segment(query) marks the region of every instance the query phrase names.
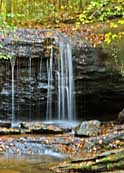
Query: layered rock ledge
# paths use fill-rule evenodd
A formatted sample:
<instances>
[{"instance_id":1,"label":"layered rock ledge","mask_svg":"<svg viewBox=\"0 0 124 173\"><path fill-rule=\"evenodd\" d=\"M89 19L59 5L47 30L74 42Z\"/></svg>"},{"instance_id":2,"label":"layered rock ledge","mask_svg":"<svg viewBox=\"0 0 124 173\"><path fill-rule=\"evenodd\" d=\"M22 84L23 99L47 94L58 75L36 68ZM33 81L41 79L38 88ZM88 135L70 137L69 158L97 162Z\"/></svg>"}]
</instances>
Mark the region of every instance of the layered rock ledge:
<instances>
[{"instance_id":1,"label":"layered rock ledge","mask_svg":"<svg viewBox=\"0 0 124 173\"><path fill-rule=\"evenodd\" d=\"M0 52L4 55L10 55L17 58L15 68L15 81L16 95L15 101L16 99L15 111L19 118L21 116L27 117L26 116L30 109L30 104L32 108L32 116L35 114L36 119L43 118L46 107L47 91L47 74L45 63L46 59L50 57L50 46L52 45L54 48L54 56L58 57L58 49L59 35L62 34L55 30L30 30L20 29L18 30L9 32L1 36L1 45ZM73 61L74 67L75 89L76 100L77 116L79 118L88 119L96 117L103 120L106 114L108 119L116 119L113 115L118 113L123 107L124 97L124 80L118 71L108 67L106 64L110 64L110 60L107 55L103 52L101 48L95 48L89 45L85 39L81 40L75 36L75 38L70 38L70 42L72 45ZM3 119L11 117L11 67L10 62L5 60L1 60L0 67L0 113L0 117ZM29 71L30 58L32 62L31 66L32 74L31 79L29 76ZM40 64L42 60L42 69L40 69ZM43 113L39 115L38 111Z\"/></svg>"}]
</instances>

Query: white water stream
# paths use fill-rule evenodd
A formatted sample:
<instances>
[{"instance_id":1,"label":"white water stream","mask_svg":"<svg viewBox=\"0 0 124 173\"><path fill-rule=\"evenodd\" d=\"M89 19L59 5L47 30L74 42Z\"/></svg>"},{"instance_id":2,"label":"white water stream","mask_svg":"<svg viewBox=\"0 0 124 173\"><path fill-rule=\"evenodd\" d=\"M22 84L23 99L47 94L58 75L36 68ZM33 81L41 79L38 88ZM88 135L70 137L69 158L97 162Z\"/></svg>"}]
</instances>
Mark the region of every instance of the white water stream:
<instances>
[{"instance_id":1,"label":"white water stream","mask_svg":"<svg viewBox=\"0 0 124 173\"><path fill-rule=\"evenodd\" d=\"M14 57L10 60L11 64L11 72L12 80L11 84L12 88L11 86L12 90L12 112L11 125L13 127L15 123L15 85L14 74L14 70L16 58Z\"/></svg>"},{"instance_id":2,"label":"white water stream","mask_svg":"<svg viewBox=\"0 0 124 173\"><path fill-rule=\"evenodd\" d=\"M57 79L57 83L58 85L54 87L57 87L57 109L55 109L56 111L58 121L59 120L75 120L75 105L74 86L73 68L72 59L72 51L69 39L68 38L61 34L58 35L59 53L57 61L53 61L54 57L53 52L53 48L51 45L51 50L50 59L47 60L47 64L48 80L48 85L47 104L47 120L51 120L53 119L52 112L53 98L54 100L52 92L53 88L52 86L54 85L53 82L54 82L53 75L53 63L56 63L56 67L57 67L56 71Z\"/></svg>"}]
</instances>

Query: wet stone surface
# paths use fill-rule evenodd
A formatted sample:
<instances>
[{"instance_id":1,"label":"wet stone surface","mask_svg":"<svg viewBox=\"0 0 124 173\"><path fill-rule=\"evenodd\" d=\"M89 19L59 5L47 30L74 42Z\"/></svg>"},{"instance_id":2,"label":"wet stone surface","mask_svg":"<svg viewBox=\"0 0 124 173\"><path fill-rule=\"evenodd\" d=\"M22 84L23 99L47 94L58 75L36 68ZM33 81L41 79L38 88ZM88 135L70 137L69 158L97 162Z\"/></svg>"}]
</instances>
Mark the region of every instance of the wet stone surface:
<instances>
[{"instance_id":1,"label":"wet stone surface","mask_svg":"<svg viewBox=\"0 0 124 173\"><path fill-rule=\"evenodd\" d=\"M103 123L99 124L100 131L99 132L96 136L75 136L74 131L75 129L79 127L79 124L76 125L72 127L70 125L71 132L67 132L68 127L64 127L63 128L67 129L62 133L57 134L59 133L54 134L50 133L49 134L44 132L45 133L32 134L34 133L27 134L27 133L23 131L24 132L20 134L10 135L1 135L0 138L0 155L6 157L15 157L15 156L19 158L22 157L28 158L33 157L50 157L55 158L60 160L58 161L63 161L63 159L70 160L71 158L72 162L73 163L77 163L83 160L94 160L92 159L96 157L99 158L109 155L116 154L124 152L123 150L124 144L124 124L115 124L115 122L111 122L107 123ZM56 125L50 124L32 123L33 125L29 123L24 123L23 121L23 127L22 129L26 130L33 129L33 127L38 128L42 126L42 128L46 127L55 129L55 126L57 130L62 128L63 123L61 127ZM5 128L8 129L12 129L16 131L19 128ZM55 166L54 172L58 172L57 171ZM47 168L48 171L48 167L52 167L49 164ZM4 129L4 127L1 127L1 129Z\"/></svg>"},{"instance_id":2,"label":"wet stone surface","mask_svg":"<svg viewBox=\"0 0 124 173\"><path fill-rule=\"evenodd\" d=\"M75 130L80 125L76 125L76 127L69 127L71 128L64 127L64 128L49 124L36 123L32 123L32 125L29 123L23 123L23 128L6 128L2 127L0 128L0 132L3 133L0 139L0 148L1 152L17 154L53 154L57 155L57 153L61 153L62 155L69 156L74 156L78 157L84 153L88 152L89 153L96 152L98 148L100 152L102 149L103 151L107 147L111 149L113 147L118 147L121 143L122 147L123 145L124 144L119 141L124 139L123 126L124 125L117 125L112 123L108 124L102 124L97 127L95 126L96 132L98 129L99 133L93 133L92 136L86 136L88 135L82 136L76 136L75 134ZM113 143L117 141L119 142L116 144ZM38 133L36 133L37 131L38 129ZM14 134L14 136L10 136ZM86 122L89 123L89 121ZM8 136L5 135L8 134ZM84 129L85 130L88 128Z\"/></svg>"}]
</instances>

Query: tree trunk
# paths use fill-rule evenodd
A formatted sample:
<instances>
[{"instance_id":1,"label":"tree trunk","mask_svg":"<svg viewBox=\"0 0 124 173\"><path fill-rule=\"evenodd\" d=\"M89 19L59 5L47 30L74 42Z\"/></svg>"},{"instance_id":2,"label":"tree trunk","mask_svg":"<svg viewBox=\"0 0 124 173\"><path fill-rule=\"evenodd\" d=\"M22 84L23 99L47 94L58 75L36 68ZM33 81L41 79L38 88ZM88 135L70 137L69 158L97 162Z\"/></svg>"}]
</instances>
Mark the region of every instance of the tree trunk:
<instances>
[{"instance_id":1,"label":"tree trunk","mask_svg":"<svg viewBox=\"0 0 124 173\"><path fill-rule=\"evenodd\" d=\"M0 14L2 10L2 0L0 0Z\"/></svg>"},{"instance_id":2,"label":"tree trunk","mask_svg":"<svg viewBox=\"0 0 124 173\"><path fill-rule=\"evenodd\" d=\"M12 7L12 1L10 0L6 0L6 20L10 25L11 22L11 18L7 15L11 13Z\"/></svg>"}]
</instances>

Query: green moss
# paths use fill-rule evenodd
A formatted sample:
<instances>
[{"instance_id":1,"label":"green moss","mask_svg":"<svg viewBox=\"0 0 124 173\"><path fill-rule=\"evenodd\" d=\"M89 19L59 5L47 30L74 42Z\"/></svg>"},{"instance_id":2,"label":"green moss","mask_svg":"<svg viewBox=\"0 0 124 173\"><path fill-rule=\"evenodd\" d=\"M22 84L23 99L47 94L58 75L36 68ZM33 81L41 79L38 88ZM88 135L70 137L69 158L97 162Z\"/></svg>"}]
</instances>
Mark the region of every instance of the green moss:
<instances>
[{"instance_id":1,"label":"green moss","mask_svg":"<svg viewBox=\"0 0 124 173\"><path fill-rule=\"evenodd\" d=\"M82 163L80 167L81 169L82 170L87 170L91 168L91 165L86 164L88 163L83 163L83 165Z\"/></svg>"}]
</instances>

